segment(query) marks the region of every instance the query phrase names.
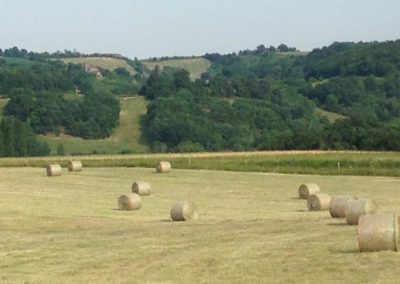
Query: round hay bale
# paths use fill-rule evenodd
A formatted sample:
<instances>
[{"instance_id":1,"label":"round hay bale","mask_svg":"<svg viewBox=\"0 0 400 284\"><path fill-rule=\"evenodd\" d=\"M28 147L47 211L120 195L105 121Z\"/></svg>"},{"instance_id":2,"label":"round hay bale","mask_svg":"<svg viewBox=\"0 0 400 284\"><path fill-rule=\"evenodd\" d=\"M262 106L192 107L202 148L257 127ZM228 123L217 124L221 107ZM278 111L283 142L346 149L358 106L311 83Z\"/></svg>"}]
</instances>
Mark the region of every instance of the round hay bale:
<instances>
[{"instance_id":1,"label":"round hay bale","mask_svg":"<svg viewBox=\"0 0 400 284\"><path fill-rule=\"evenodd\" d=\"M344 218L345 216L345 210L347 202L351 200L355 200L359 199L356 196L352 195L336 195L331 198L329 209L331 217L336 218Z\"/></svg>"},{"instance_id":2,"label":"round hay bale","mask_svg":"<svg viewBox=\"0 0 400 284\"><path fill-rule=\"evenodd\" d=\"M71 172L78 172L82 171L83 165L82 167L82 162L80 161L69 161L68 164L68 170Z\"/></svg>"},{"instance_id":3,"label":"round hay bale","mask_svg":"<svg viewBox=\"0 0 400 284\"><path fill-rule=\"evenodd\" d=\"M308 199L307 203L307 207L309 211L316 211L329 210L330 200L331 202L331 197L327 194L322 193L318 193L316 194L311 194Z\"/></svg>"},{"instance_id":4,"label":"round hay bale","mask_svg":"<svg viewBox=\"0 0 400 284\"><path fill-rule=\"evenodd\" d=\"M151 193L151 187L149 183L148 182L144 182L138 181L140 182L134 182L132 185L132 192L135 193L136 193L142 196L143 195L150 195Z\"/></svg>"},{"instance_id":5,"label":"round hay bale","mask_svg":"<svg viewBox=\"0 0 400 284\"><path fill-rule=\"evenodd\" d=\"M399 251L400 248L399 243L399 215L396 213L390 213L388 214L374 214L364 215L360 216L359 220L358 229L358 238L359 248L361 252L366 251L375 251L388 250Z\"/></svg>"},{"instance_id":6,"label":"round hay bale","mask_svg":"<svg viewBox=\"0 0 400 284\"><path fill-rule=\"evenodd\" d=\"M345 209L345 214L346 222L350 225L357 225L359 220L359 217L363 215L372 214L376 214L378 209L378 207L375 201L371 199L360 199L358 200L352 200L347 202Z\"/></svg>"},{"instance_id":7,"label":"round hay bale","mask_svg":"<svg viewBox=\"0 0 400 284\"><path fill-rule=\"evenodd\" d=\"M194 202L188 201L182 201L184 202L179 202L174 204L171 209L171 217L173 221L186 221L190 220L197 219L199 215L198 213L197 206Z\"/></svg>"},{"instance_id":8,"label":"round hay bale","mask_svg":"<svg viewBox=\"0 0 400 284\"><path fill-rule=\"evenodd\" d=\"M141 206L141 199L139 195L135 193L127 193L129 194L124 194L119 197L118 202L118 206L120 210L138 210Z\"/></svg>"},{"instance_id":9,"label":"round hay bale","mask_svg":"<svg viewBox=\"0 0 400 284\"><path fill-rule=\"evenodd\" d=\"M308 199L308 197L312 194L314 194L320 192L320 189L318 185L313 183L308 183L310 184L301 184L298 189L299 197L301 199Z\"/></svg>"},{"instance_id":10,"label":"round hay bale","mask_svg":"<svg viewBox=\"0 0 400 284\"><path fill-rule=\"evenodd\" d=\"M49 166L48 164L46 168L47 176L52 177L57 176L61 176L62 173L62 169L60 165L58 164L50 164Z\"/></svg>"},{"instance_id":11,"label":"round hay bale","mask_svg":"<svg viewBox=\"0 0 400 284\"><path fill-rule=\"evenodd\" d=\"M169 173L171 170L171 164L169 162L165 161L161 161L157 164L156 169L156 171L159 173Z\"/></svg>"}]
</instances>

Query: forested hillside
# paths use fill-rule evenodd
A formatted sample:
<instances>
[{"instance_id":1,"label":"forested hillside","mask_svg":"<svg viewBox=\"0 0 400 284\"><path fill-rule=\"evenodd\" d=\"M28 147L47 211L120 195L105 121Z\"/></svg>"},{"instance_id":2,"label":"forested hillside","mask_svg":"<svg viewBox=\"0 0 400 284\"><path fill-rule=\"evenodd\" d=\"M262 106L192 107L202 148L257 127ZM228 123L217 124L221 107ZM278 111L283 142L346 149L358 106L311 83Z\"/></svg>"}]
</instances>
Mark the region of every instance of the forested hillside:
<instances>
[{"instance_id":1,"label":"forested hillside","mask_svg":"<svg viewBox=\"0 0 400 284\"><path fill-rule=\"evenodd\" d=\"M335 43L327 47L313 50L310 54L298 53L295 49L282 45L277 48L260 46L253 50L248 50L226 55L208 54L204 56L213 63L208 72L202 75L202 79L191 83L184 72L180 71L165 73L155 70L151 75L140 93L152 101L148 108L148 112L143 122L147 139L157 151L246 150L259 149L331 149L400 150L400 41L377 43ZM341 119L331 122L321 115L322 110L335 112Z\"/></svg>"},{"instance_id":2,"label":"forested hillside","mask_svg":"<svg viewBox=\"0 0 400 284\"><path fill-rule=\"evenodd\" d=\"M133 77L125 68L118 68L113 71L97 69L99 73L95 74L81 64L66 64L54 57L46 54L28 52L15 47L0 52L0 96L7 101L2 114L14 119L15 123L7 123L11 127L15 128L2 133L15 133L19 135L3 134L1 142L5 148L3 155L0 151L0 156L10 156L41 155L49 153L48 146L44 143L42 147L45 151L32 150L30 146L26 146L23 151L15 151L8 146L18 142L16 137L22 134L28 141L32 140L36 141L36 134L47 134L58 135L63 134L86 138L104 138L110 136L114 128L118 125L120 108L116 95L122 94L127 95L136 93L136 84ZM19 125L23 122L23 128ZM22 128L27 130L21 132ZM10 121L4 118L5 122Z\"/></svg>"}]
</instances>

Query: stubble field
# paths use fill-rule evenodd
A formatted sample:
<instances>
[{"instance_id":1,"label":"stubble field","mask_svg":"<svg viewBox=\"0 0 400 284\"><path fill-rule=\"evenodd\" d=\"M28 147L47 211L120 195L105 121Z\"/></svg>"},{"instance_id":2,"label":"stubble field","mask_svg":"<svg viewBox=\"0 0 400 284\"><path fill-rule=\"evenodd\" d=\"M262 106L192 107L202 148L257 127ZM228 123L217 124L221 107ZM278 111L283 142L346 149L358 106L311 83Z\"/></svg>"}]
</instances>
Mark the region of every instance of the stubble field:
<instances>
[{"instance_id":1,"label":"stubble field","mask_svg":"<svg viewBox=\"0 0 400 284\"><path fill-rule=\"evenodd\" d=\"M156 174L153 169L133 168L86 168L80 173L63 172L61 177L46 178L44 168L0 168L0 283L155 283L277 283L344 283L397 283L397 268L400 264L398 252L359 253L355 226L344 225L344 220L331 219L328 212L307 212L305 201L297 198L297 185L306 182L315 182L328 194L349 193L376 199L383 212L398 210L400 204L399 179L383 177L327 176L294 175L193 170L174 170L169 174ZM121 194L129 192L132 182L139 180L148 181L152 184L153 194L142 198L142 208L138 211L118 211L117 199ZM171 222L169 215L171 204L181 200L193 200L198 204L200 216L198 220L190 222Z\"/></svg>"}]
</instances>

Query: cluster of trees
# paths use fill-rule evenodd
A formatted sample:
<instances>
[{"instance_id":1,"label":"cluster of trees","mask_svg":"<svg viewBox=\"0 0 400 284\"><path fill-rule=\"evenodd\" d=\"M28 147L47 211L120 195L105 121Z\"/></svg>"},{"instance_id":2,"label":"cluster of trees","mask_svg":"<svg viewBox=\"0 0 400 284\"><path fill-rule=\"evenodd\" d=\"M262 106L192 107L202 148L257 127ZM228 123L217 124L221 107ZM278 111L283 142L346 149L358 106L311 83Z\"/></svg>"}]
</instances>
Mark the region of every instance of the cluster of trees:
<instances>
[{"instance_id":1,"label":"cluster of trees","mask_svg":"<svg viewBox=\"0 0 400 284\"><path fill-rule=\"evenodd\" d=\"M34 60L46 60L50 58L65 58L88 57L107 57L111 58L128 59L120 54L98 53L86 54L78 52L77 50L70 50L66 49L63 51L56 50L58 51L52 53L46 52L35 52L29 51L25 49L19 49L16 45L15 47L4 49L0 49L0 56L3 56L13 58L22 58Z\"/></svg>"},{"instance_id":2,"label":"cluster of trees","mask_svg":"<svg viewBox=\"0 0 400 284\"><path fill-rule=\"evenodd\" d=\"M299 94L293 86L285 85L278 89L271 89L269 80L255 80L251 81L241 80L233 81L219 77L217 82L211 80L208 84L200 81L191 82L186 71L180 69L171 75L155 70L148 79L148 84L141 89L141 94L152 100L148 107L147 113L143 121L144 134L155 151L202 151L268 149L289 149L296 148L300 149L319 148L322 139L323 127L328 124L327 120L314 114L315 105L310 100Z\"/></svg>"},{"instance_id":3,"label":"cluster of trees","mask_svg":"<svg viewBox=\"0 0 400 284\"><path fill-rule=\"evenodd\" d=\"M0 125L0 157L12 157L35 156L45 156L50 154L50 146L46 143L41 143L37 141L36 136L32 131L32 130L27 124L22 122L19 120L12 117L6 117L1 120Z\"/></svg>"},{"instance_id":4,"label":"cluster of trees","mask_svg":"<svg viewBox=\"0 0 400 284\"><path fill-rule=\"evenodd\" d=\"M116 98L105 93L97 92L88 92L80 98L72 100L68 100L61 94L52 93L47 91L39 92L35 92L23 89L15 89L9 96L10 99L5 108L6 114L28 123L35 133L42 134L53 133L57 134L64 133L85 138L102 138L107 137L111 134L113 129L118 125L120 108L119 102Z\"/></svg>"},{"instance_id":5,"label":"cluster of trees","mask_svg":"<svg viewBox=\"0 0 400 284\"><path fill-rule=\"evenodd\" d=\"M95 76L85 71L82 65L74 64L65 64L60 61L53 60L17 59L3 56L0 60L0 95L10 99L5 107L5 114L26 123L37 134L53 133L57 134L64 133L85 138L103 138L109 136L114 128L119 124L119 102L113 93L118 94L129 91L133 94L136 90L131 85L133 79L125 68L120 68L113 71L104 70L104 80L97 80ZM3 51L3 55L7 55L15 51L14 57L23 56L26 52L17 48Z\"/></svg>"},{"instance_id":6,"label":"cluster of trees","mask_svg":"<svg viewBox=\"0 0 400 284\"><path fill-rule=\"evenodd\" d=\"M296 79L304 77L303 68L304 56L300 56L288 55L282 56L272 53L263 53L259 55L247 55L247 56L232 54L215 56L212 61L213 61L212 65L208 72L204 73L202 79L208 79L220 75L227 78L241 78L254 80L255 79L260 79L268 77L271 77L277 80Z\"/></svg>"},{"instance_id":7,"label":"cluster of trees","mask_svg":"<svg viewBox=\"0 0 400 284\"><path fill-rule=\"evenodd\" d=\"M372 76L383 77L392 74L399 75L400 65L400 40L395 41L379 42L342 43L336 42L327 47L316 49L309 53L304 64L304 70L307 78L311 77L318 78L328 78L338 76Z\"/></svg>"}]
</instances>

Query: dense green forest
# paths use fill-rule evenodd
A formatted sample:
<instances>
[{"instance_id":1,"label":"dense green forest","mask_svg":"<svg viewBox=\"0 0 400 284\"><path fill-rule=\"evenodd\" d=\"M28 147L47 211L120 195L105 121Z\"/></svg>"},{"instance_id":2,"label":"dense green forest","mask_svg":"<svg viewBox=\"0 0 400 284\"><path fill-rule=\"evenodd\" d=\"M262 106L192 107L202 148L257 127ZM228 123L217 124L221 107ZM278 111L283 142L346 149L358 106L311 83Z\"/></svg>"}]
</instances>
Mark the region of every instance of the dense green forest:
<instances>
[{"instance_id":1,"label":"dense green forest","mask_svg":"<svg viewBox=\"0 0 400 284\"><path fill-rule=\"evenodd\" d=\"M248 50L226 55L214 54L205 54L206 58L212 61L212 65L208 72L203 74L201 80L191 83L184 71L168 72L153 71L140 93L152 101L148 108L148 112L142 123L146 138L156 151L248 150L257 149L352 149L375 150L400 150L400 40L380 43L334 43L330 46L314 50L308 54L299 53L293 48L267 48L260 46L253 50ZM315 111L316 107L341 114L347 117L331 123Z\"/></svg>"}]
</instances>

